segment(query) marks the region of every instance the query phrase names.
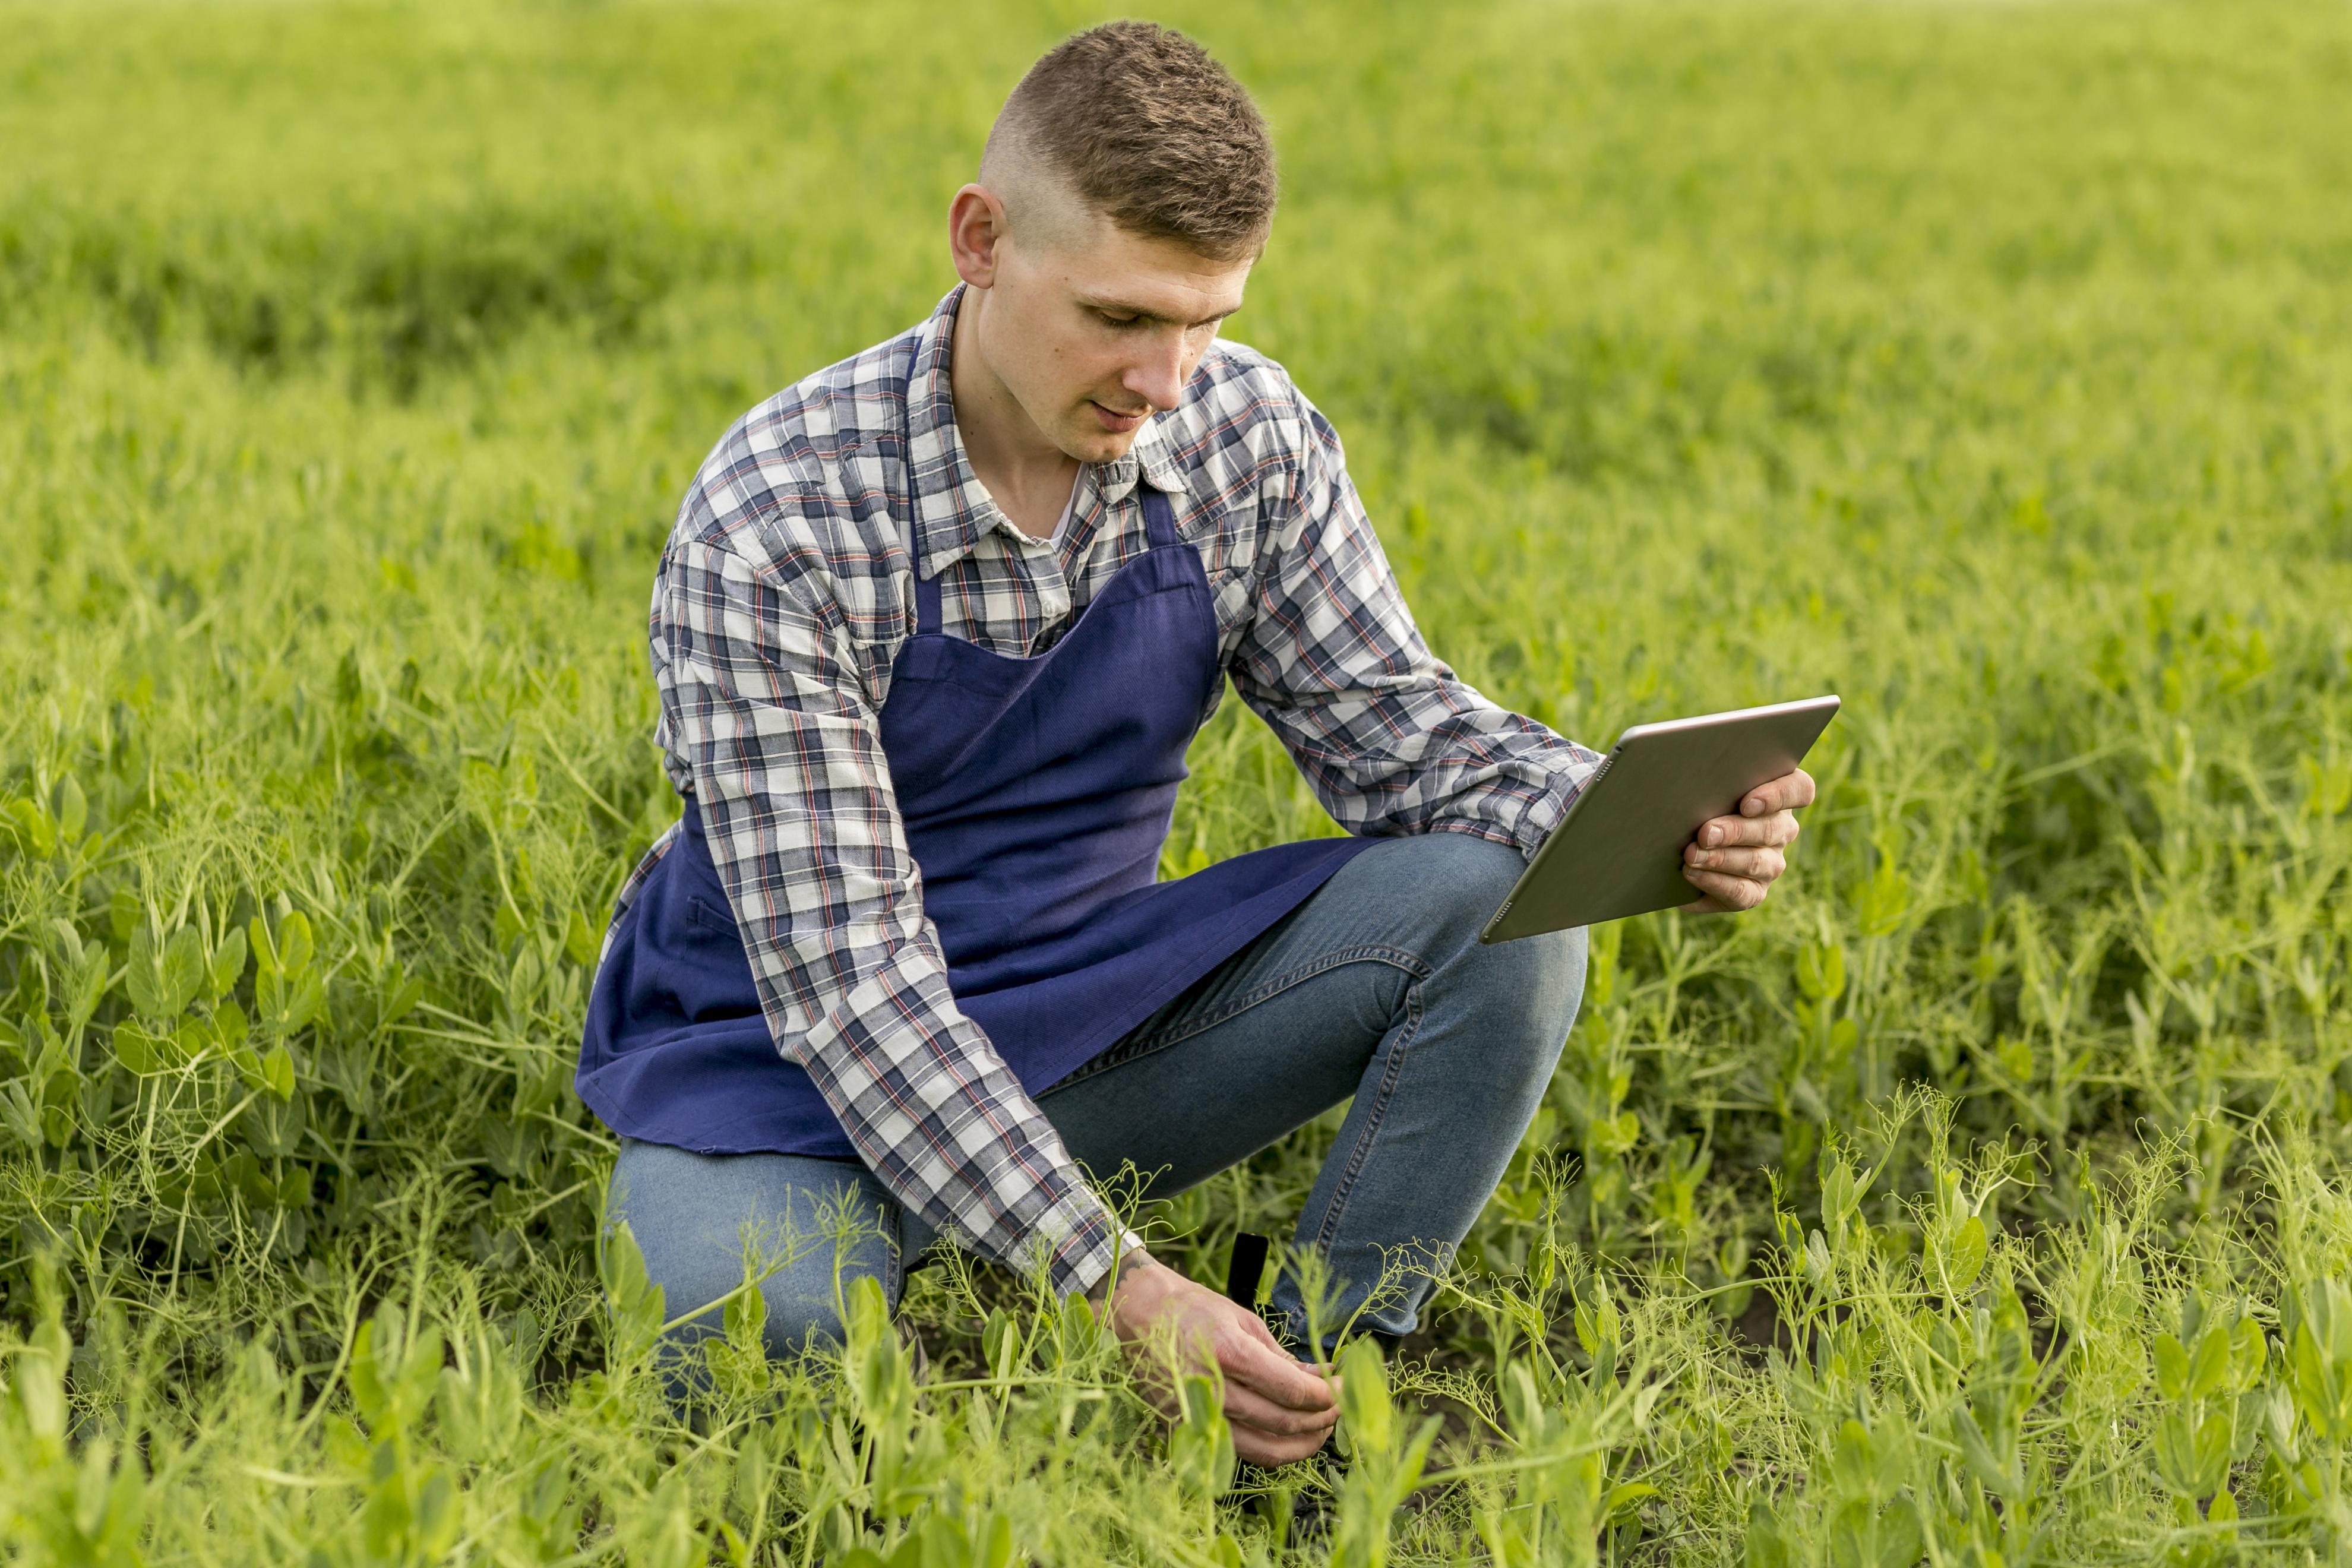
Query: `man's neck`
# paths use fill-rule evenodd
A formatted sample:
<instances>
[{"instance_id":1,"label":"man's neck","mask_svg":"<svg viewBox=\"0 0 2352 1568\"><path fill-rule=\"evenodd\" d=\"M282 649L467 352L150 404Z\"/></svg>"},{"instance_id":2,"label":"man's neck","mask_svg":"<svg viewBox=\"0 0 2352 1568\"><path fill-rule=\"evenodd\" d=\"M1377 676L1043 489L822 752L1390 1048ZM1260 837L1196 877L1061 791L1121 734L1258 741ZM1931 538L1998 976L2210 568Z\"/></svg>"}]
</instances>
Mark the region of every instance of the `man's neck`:
<instances>
[{"instance_id":1,"label":"man's neck","mask_svg":"<svg viewBox=\"0 0 2352 1568\"><path fill-rule=\"evenodd\" d=\"M968 288L957 311L950 350L950 389L956 424L968 460L980 482L1017 529L1033 539L1050 538L1070 499L1080 465L1045 437L1012 394L988 367L977 346L980 313L985 307L985 294Z\"/></svg>"}]
</instances>

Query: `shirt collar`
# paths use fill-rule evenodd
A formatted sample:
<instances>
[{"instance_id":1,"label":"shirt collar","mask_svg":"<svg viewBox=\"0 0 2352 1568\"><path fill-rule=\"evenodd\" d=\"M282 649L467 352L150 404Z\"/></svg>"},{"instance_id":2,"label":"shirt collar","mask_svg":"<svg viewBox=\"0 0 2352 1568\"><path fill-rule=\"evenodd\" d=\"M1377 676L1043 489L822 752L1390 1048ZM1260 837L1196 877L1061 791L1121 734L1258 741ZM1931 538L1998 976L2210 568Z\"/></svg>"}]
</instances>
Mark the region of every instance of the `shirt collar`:
<instances>
[{"instance_id":1,"label":"shirt collar","mask_svg":"<svg viewBox=\"0 0 2352 1568\"><path fill-rule=\"evenodd\" d=\"M950 372L954 326L965 287L959 283L916 331L911 378L907 392L908 481L914 510L918 573L929 580L974 549L984 533L997 528L1018 533L971 470L954 416ZM1187 486L1158 415L1145 424L1128 453L1110 462L1085 465L1079 477L1079 505L1083 510L1089 482L1107 504L1117 505L1131 496L1139 479L1170 496L1187 493Z\"/></svg>"}]
</instances>

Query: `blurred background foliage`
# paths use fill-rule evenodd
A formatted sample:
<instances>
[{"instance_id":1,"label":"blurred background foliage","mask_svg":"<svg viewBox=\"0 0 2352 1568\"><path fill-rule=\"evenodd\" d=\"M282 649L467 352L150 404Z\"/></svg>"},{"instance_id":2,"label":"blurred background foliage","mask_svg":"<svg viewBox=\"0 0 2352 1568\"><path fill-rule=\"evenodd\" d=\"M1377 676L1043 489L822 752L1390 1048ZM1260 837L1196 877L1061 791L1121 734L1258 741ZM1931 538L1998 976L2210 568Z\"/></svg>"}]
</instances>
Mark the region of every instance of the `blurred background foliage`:
<instances>
[{"instance_id":1,"label":"blurred background foliage","mask_svg":"<svg viewBox=\"0 0 2352 1568\"><path fill-rule=\"evenodd\" d=\"M1327 1538L1214 1501L1220 1427L1206 1390L1163 1445L1087 1320L992 1275L929 1274L909 1306L928 1371L869 1310L837 1363L765 1368L745 1297L696 1422L666 1412L644 1359L661 1307L593 1225L610 1141L569 1092L582 1000L614 888L677 806L657 770L642 630L652 563L699 456L752 401L916 320L950 283L940 220L1007 87L1085 8L667 5L0 5L0 1513L22 1561L990 1561L1961 1562L2339 1560L2352 1550L2352 1225L2338 1167L2352 1121L2346 882L2352 824L2352 13L2328 4L1177 5L1266 105L1284 158L1284 214L1233 334L1279 357L1330 416L1433 646L1490 695L1603 747L1627 722L1834 689L1846 697L1795 874L1758 917L1608 927L1552 1097L1418 1342L1350 1386L1351 1469ZM1277 748L1234 703L1197 743L1170 869L1329 826ZM1285 1230L1330 1132L1320 1125L1148 1216L1167 1256L1214 1280L1234 1229Z\"/></svg>"}]
</instances>

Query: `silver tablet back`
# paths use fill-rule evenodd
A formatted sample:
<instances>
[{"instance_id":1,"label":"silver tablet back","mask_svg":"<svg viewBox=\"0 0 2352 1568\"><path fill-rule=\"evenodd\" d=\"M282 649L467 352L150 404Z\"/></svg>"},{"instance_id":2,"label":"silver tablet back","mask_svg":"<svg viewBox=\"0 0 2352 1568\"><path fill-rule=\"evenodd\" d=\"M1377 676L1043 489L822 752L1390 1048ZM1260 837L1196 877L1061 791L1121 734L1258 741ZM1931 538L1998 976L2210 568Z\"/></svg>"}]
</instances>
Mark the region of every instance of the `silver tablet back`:
<instances>
[{"instance_id":1,"label":"silver tablet back","mask_svg":"<svg viewBox=\"0 0 2352 1568\"><path fill-rule=\"evenodd\" d=\"M1835 695L1628 728L1481 934L1488 943L1681 906L1698 896L1683 873L1683 851L1705 821L1734 813L1747 792L1796 769L1841 705Z\"/></svg>"}]
</instances>

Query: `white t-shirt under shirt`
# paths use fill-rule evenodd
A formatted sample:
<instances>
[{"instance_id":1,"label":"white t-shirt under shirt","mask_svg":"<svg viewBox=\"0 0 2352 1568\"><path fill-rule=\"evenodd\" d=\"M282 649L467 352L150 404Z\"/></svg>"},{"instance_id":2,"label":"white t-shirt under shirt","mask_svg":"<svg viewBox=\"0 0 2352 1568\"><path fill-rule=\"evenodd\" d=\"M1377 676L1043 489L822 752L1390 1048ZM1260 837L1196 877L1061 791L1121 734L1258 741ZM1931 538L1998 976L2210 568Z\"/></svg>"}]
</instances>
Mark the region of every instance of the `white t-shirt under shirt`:
<instances>
[{"instance_id":1,"label":"white t-shirt under shirt","mask_svg":"<svg viewBox=\"0 0 2352 1568\"><path fill-rule=\"evenodd\" d=\"M1084 470L1082 466L1073 480L1070 493L1058 520L1052 531L1040 542L1058 545L1071 527L1074 518L1076 501ZM1014 528L1025 538L1035 539L1015 523Z\"/></svg>"}]
</instances>

